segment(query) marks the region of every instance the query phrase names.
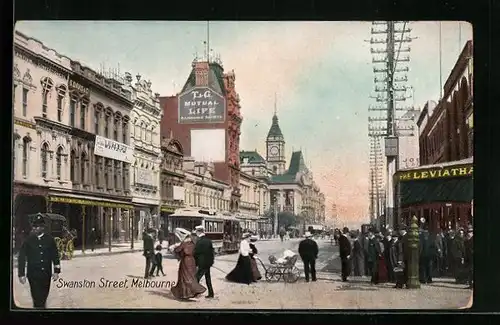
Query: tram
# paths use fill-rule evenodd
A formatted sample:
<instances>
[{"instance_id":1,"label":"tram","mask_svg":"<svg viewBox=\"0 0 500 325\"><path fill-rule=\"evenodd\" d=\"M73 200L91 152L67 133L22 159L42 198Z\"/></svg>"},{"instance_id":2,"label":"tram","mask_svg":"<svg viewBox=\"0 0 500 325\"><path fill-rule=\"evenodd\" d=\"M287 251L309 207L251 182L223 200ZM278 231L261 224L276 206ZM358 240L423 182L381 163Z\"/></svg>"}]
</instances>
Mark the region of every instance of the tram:
<instances>
[{"instance_id":1,"label":"tram","mask_svg":"<svg viewBox=\"0 0 500 325\"><path fill-rule=\"evenodd\" d=\"M202 225L205 230L205 236L212 240L216 253L229 253L238 251L239 242L241 237L241 228L237 219L231 215L224 215L208 209L190 208L182 208L176 210L173 214L169 216L169 224L167 237L170 245L178 242L179 240L173 231L177 228L183 228L188 230L192 230L197 226Z\"/></svg>"}]
</instances>

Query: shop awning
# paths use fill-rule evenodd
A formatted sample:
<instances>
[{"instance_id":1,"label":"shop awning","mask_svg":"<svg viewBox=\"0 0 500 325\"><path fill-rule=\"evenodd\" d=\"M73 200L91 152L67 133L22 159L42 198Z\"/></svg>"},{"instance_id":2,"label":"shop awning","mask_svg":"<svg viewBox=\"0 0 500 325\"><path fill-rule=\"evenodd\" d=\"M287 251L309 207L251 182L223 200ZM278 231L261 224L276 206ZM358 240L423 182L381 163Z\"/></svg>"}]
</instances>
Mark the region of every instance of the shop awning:
<instances>
[{"instance_id":1,"label":"shop awning","mask_svg":"<svg viewBox=\"0 0 500 325\"><path fill-rule=\"evenodd\" d=\"M433 203L438 202L457 202L470 203L473 199L473 177L455 177L453 178L446 178L419 180L400 182L399 187L400 203L402 207L409 205Z\"/></svg>"}]
</instances>

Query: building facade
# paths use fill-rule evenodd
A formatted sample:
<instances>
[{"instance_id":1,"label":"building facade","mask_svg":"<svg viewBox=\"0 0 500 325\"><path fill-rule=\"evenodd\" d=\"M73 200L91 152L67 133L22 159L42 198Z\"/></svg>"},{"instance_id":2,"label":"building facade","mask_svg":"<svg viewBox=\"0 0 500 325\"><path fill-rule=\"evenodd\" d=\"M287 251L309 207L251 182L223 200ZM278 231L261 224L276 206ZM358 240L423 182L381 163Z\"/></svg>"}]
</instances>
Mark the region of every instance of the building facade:
<instances>
[{"instance_id":1,"label":"building facade","mask_svg":"<svg viewBox=\"0 0 500 325\"><path fill-rule=\"evenodd\" d=\"M70 94L68 90L68 80L72 73L70 59L59 54L42 43L19 32L14 32L13 96L13 113L14 117L12 159L13 171L13 205L14 245L17 250L24 237L28 221L27 215L39 212L46 212L49 204L48 196L51 189L66 191L72 189L72 181L70 177L70 151L71 137L69 123L69 118L66 108L70 99Z\"/></svg>"},{"instance_id":2,"label":"building facade","mask_svg":"<svg viewBox=\"0 0 500 325\"><path fill-rule=\"evenodd\" d=\"M266 160L256 151L240 151L240 165L246 181L242 182L241 188L250 188L248 179L254 179L257 194L250 194L249 197L256 197L255 202L259 202L258 213L261 217L266 219L268 223L272 221L274 215L283 212L290 213L298 217L300 223L304 224L321 223L325 221L325 198L319 187L314 181L312 172L306 167L302 151L293 151L288 170L286 167L285 140L279 125L278 117L275 113L272 119L272 123L266 139Z\"/></svg>"},{"instance_id":3,"label":"building facade","mask_svg":"<svg viewBox=\"0 0 500 325\"><path fill-rule=\"evenodd\" d=\"M95 228L99 244L106 244L110 246L112 242L126 241L132 238L134 230L130 188L130 165L133 160L133 150L130 144L129 128L130 116L133 105L130 91L123 88L121 81L100 74L76 61L71 61L72 72L69 82L69 102L67 108L71 136L70 155L70 176L72 183L72 190L66 193L51 191L50 196L50 211L67 216L71 228L76 229L78 235L75 245L83 250L90 230Z\"/></svg>"},{"instance_id":4,"label":"building facade","mask_svg":"<svg viewBox=\"0 0 500 325\"><path fill-rule=\"evenodd\" d=\"M140 75L136 76L136 81L133 85L133 79L131 73L125 73L126 88L130 90L132 94L133 107L130 117L130 126L129 130L130 144L133 148L134 152L134 160L131 165L130 174L130 187L135 216L138 217L138 227L139 231L146 227L159 228L161 222L160 213L161 202L160 179L161 170L160 166L162 161L160 126L160 122L162 115L162 110L159 103L159 94L153 94L151 87L151 82L141 79Z\"/></svg>"},{"instance_id":5,"label":"building facade","mask_svg":"<svg viewBox=\"0 0 500 325\"><path fill-rule=\"evenodd\" d=\"M439 229L465 227L472 222L473 179L473 122L472 118L473 106L473 96L472 89L473 77L472 64L473 54L472 41L468 41L460 55L443 88L443 96L437 103L430 101L426 103L418 119L417 124L419 128L419 146L420 166L401 170L395 176L396 192L399 208L400 222L409 222L409 218L414 215L427 221L431 230L435 231Z\"/></svg>"},{"instance_id":6,"label":"building facade","mask_svg":"<svg viewBox=\"0 0 500 325\"><path fill-rule=\"evenodd\" d=\"M213 177L215 168L213 163L197 162L189 158L184 158L184 172L186 177L184 185L185 189L185 203L186 207L201 208L216 211L223 213L230 211L231 189L230 185L217 180Z\"/></svg>"},{"instance_id":7,"label":"building facade","mask_svg":"<svg viewBox=\"0 0 500 325\"><path fill-rule=\"evenodd\" d=\"M184 187L185 183L185 174L183 168L184 159L183 154L183 149L179 141L171 137L169 138L162 138L161 147L162 157L160 181L161 204L160 223L166 234L170 233L174 229L168 228L169 222L168 218L176 209L185 207L185 200L186 196Z\"/></svg>"},{"instance_id":8,"label":"building facade","mask_svg":"<svg viewBox=\"0 0 500 325\"><path fill-rule=\"evenodd\" d=\"M472 84L473 80L472 67L473 52L472 41L468 41L460 55L444 86L443 93L443 97L432 111L429 106L424 107L418 121L420 133L419 146L420 144L420 165L426 165L456 161L464 159L473 156L473 99Z\"/></svg>"},{"instance_id":9,"label":"building facade","mask_svg":"<svg viewBox=\"0 0 500 325\"><path fill-rule=\"evenodd\" d=\"M160 98L161 103L164 113L161 124L162 135L168 137L171 131L174 137L180 142L187 157L194 157L194 146L200 144L193 144L193 132L204 131L223 131L223 139L215 140L222 142L224 146L222 158L212 162L214 166L213 177L218 181L229 184L231 188L231 194L229 210L237 213L240 204L239 175L240 171L239 148L240 131L242 119L240 111L239 97L235 88L235 72L224 72L221 62L215 60L195 59L192 64L192 70L180 94L173 96ZM195 159L210 161L202 158Z\"/></svg>"}]
</instances>

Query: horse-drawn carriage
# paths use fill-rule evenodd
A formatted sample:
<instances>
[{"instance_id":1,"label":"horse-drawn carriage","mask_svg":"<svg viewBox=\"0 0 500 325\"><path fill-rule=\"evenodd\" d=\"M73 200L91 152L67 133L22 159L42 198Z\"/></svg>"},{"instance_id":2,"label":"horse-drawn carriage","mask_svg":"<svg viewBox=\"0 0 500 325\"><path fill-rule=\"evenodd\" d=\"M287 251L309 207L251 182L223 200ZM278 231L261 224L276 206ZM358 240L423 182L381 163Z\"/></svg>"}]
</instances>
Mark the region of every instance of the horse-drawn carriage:
<instances>
[{"instance_id":1,"label":"horse-drawn carriage","mask_svg":"<svg viewBox=\"0 0 500 325\"><path fill-rule=\"evenodd\" d=\"M31 226L34 219L39 215L43 216L45 223L45 232L49 234L54 237L59 254L61 259L70 259L73 257L74 249L74 242L73 242L76 237L76 233L68 230L67 225L67 221L65 217L61 215L52 213L40 213L28 215L28 219Z\"/></svg>"}]
</instances>

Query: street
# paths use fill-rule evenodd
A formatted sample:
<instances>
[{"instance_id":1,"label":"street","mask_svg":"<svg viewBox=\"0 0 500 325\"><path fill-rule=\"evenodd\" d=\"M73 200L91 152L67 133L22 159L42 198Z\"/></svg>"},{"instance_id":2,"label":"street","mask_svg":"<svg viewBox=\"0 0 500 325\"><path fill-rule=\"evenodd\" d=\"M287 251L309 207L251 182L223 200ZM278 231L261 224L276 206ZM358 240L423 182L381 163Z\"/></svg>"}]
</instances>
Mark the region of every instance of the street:
<instances>
[{"instance_id":1,"label":"street","mask_svg":"<svg viewBox=\"0 0 500 325\"><path fill-rule=\"evenodd\" d=\"M437 281L430 285L423 285L420 290L396 290L389 284L374 286L370 284L368 278L354 279L347 283L342 283L336 270L340 269L337 248L327 241L319 240L320 252L317 264L318 274L318 281L313 283L305 283L302 277L297 283L287 284L283 282L269 283L264 280L248 286L226 282L224 277L235 266L237 254L218 256L212 269L212 278L216 299L201 298L188 302L178 301L173 298L169 290L177 278L177 260L170 258L164 258L165 277L156 277L149 283L141 278L144 272L144 259L141 252L80 258L62 262L62 271L60 279L52 285L47 308L155 308L168 309L201 308L285 309L304 308L327 309L362 309L383 308L398 309L417 308L422 309L459 308L465 306L470 299L471 291L449 281ZM296 252L299 240L293 239L283 242L276 240L257 242L260 257L267 266L269 255L280 256L285 249L290 249ZM22 286L17 279L17 270L14 269L14 300L17 306L23 308L31 308L31 301L28 284ZM297 266L302 270L302 263L298 261ZM200 282L205 285L204 278Z\"/></svg>"}]
</instances>

